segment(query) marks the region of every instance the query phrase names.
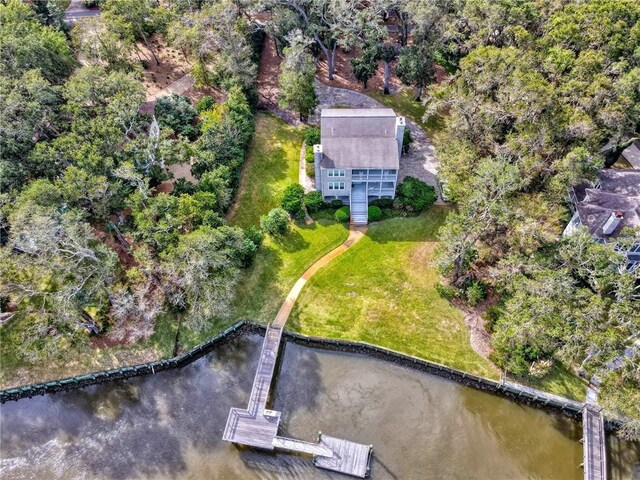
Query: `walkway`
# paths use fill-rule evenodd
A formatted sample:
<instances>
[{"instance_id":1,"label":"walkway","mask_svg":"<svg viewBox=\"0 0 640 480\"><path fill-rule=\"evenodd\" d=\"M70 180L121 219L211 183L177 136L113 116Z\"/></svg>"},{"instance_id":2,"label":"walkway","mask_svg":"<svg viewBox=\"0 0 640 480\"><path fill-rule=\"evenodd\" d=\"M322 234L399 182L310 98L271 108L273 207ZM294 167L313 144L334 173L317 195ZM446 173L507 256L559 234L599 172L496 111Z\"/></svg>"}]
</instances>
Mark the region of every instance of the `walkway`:
<instances>
[{"instance_id":1,"label":"walkway","mask_svg":"<svg viewBox=\"0 0 640 480\"><path fill-rule=\"evenodd\" d=\"M590 405L586 404L583 411L583 454L584 480L606 480L607 476L606 457L606 436L603 417L601 410Z\"/></svg>"},{"instance_id":2,"label":"walkway","mask_svg":"<svg viewBox=\"0 0 640 480\"><path fill-rule=\"evenodd\" d=\"M366 227L352 227L348 238L345 242L324 256L312 265L295 284L287 296L273 323L267 328L248 404L247 409L231 408L222 438L230 442L270 450L276 449L314 456L314 462L317 467L331 470L363 478L368 474L372 446L357 443L320 434L316 443L278 436L281 413L267 409L270 389L273 379L281 342L282 330L305 283L321 268L361 239L366 231Z\"/></svg>"},{"instance_id":3,"label":"walkway","mask_svg":"<svg viewBox=\"0 0 640 480\"><path fill-rule=\"evenodd\" d=\"M413 176L435 187L438 192L437 176L439 162L435 155L435 149L423 129L409 119L406 119L406 124L411 133L412 141L409 152L401 157L398 177L399 181L408 176ZM327 86L316 79L316 91L319 102L315 115L310 118L310 123L319 123L319 112L324 108L339 107L364 108L389 108L366 95L355 91Z\"/></svg>"}]
</instances>

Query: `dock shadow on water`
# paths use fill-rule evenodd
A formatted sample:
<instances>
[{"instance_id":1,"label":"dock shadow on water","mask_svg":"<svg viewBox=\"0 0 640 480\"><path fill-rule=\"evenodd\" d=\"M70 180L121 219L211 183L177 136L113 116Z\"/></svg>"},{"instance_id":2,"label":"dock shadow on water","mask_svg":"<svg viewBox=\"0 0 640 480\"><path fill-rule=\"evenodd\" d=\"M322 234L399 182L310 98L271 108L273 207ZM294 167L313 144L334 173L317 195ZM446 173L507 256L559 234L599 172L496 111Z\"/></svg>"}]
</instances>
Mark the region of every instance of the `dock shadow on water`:
<instances>
[{"instance_id":1,"label":"dock shadow on water","mask_svg":"<svg viewBox=\"0 0 640 480\"><path fill-rule=\"evenodd\" d=\"M240 448L221 440L229 408L247 403L263 337L253 334L225 341L213 352L182 369L59 394L5 403L0 409L0 477L4 479L182 479L348 479L316 468L308 457ZM330 352L288 343L283 352L271 399L272 408L283 412L282 427L289 436L314 441L319 432L375 446L371 479L408 479L438 478L511 479L528 478L561 479L581 478L579 424L417 371L360 355ZM640 465L637 459L638 447L612 438L612 480L631 479Z\"/></svg>"}]
</instances>

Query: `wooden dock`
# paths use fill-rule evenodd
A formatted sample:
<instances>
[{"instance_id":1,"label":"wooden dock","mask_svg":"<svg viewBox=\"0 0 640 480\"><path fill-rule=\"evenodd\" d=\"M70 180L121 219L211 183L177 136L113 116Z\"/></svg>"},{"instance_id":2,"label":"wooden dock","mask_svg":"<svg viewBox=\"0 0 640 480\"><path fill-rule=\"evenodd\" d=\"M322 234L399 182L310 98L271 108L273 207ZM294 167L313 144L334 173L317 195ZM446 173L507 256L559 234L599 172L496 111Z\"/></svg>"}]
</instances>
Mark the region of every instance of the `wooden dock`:
<instances>
[{"instance_id":1,"label":"wooden dock","mask_svg":"<svg viewBox=\"0 0 640 480\"><path fill-rule=\"evenodd\" d=\"M583 454L584 480L606 480L607 476L606 457L606 435L604 425L604 420L600 409L596 408L592 405L586 404L583 410Z\"/></svg>"},{"instance_id":2,"label":"wooden dock","mask_svg":"<svg viewBox=\"0 0 640 480\"><path fill-rule=\"evenodd\" d=\"M269 326L266 332L247 408L231 408L223 435L224 440L234 443L269 450L275 449L313 456L315 465L322 468L363 478L368 474L372 447L337 438L319 435L319 441L315 443L284 437L278 435L281 413L267 409L269 395L280 347L282 332L282 326Z\"/></svg>"}]
</instances>

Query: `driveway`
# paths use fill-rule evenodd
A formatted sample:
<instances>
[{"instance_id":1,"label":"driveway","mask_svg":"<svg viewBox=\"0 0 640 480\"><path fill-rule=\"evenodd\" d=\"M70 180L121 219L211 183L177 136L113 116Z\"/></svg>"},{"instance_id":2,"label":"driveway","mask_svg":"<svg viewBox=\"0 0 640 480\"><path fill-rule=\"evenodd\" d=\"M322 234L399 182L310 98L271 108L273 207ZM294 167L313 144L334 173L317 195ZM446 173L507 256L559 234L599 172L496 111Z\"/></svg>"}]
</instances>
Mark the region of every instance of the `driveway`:
<instances>
[{"instance_id":1,"label":"driveway","mask_svg":"<svg viewBox=\"0 0 640 480\"><path fill-rule=\"evenodd\" d=\"M68 23L73 23L84 18L88 18L92 17L99 16L101 12L99 8L87 9L83 4L81 0L71 0L69 7L65 10L64 21Z\"/></svg>"},{"instance_id":2,"label":"driveway","mask_svg":"<svg viewBox=\"0 0 640 480\"><path fill-rule=\"evenodd\" d=\"M437 174L439 162L435 154L435 149L424 131L420 127L407 118L405 122L411 133L412 142L408 153L403 155L400 160L399 181L408 176L413 176L435 187L437 192L440 192L437 180ZM318 96L319 104L314 115L309 119L310 123L319 124L320 109L339 106L354 108L388 108L365 94L345 89L327 86L316 80L316 92Z\"/></svg>"}]
</instances>

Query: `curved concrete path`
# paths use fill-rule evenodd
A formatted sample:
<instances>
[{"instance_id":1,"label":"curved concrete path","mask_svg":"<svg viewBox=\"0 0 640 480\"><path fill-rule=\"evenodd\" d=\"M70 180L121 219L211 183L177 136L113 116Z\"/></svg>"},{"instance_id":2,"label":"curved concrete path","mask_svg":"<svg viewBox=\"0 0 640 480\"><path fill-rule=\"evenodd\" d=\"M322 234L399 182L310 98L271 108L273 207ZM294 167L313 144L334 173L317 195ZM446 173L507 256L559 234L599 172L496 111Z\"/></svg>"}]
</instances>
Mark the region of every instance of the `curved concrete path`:
<instances>
[{"instance_id":1,"label":"curved concrete path","mask_svg":"<svg viewBox=\"0 0 640 480\"><path fill-rule=\"evenodd\" d=\"M277 315L272 324L275 327L284 327L290 315L294 305L307 281L319 270L348 249L361 239L365 234L367 230L367 226L353 226L352 224L347 240L339 246L332 250L326 254L305 271L303 275L298 279L288 294Z\"/></svg>"}]
</instances>

